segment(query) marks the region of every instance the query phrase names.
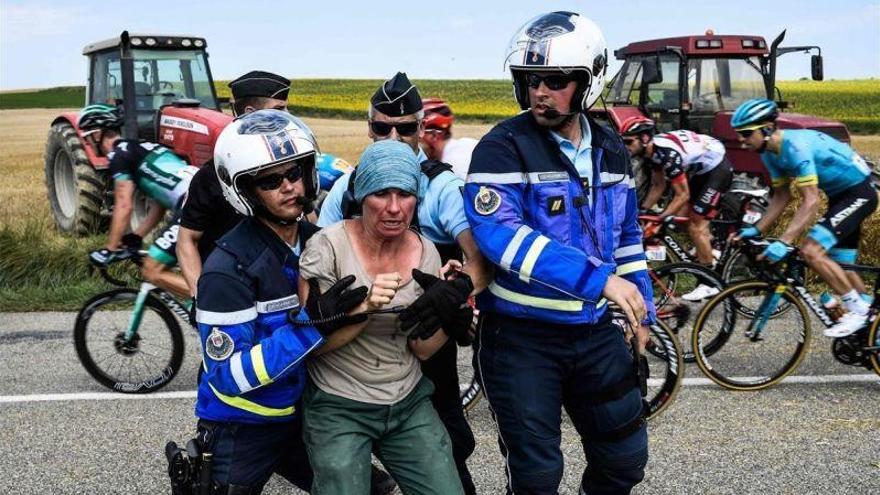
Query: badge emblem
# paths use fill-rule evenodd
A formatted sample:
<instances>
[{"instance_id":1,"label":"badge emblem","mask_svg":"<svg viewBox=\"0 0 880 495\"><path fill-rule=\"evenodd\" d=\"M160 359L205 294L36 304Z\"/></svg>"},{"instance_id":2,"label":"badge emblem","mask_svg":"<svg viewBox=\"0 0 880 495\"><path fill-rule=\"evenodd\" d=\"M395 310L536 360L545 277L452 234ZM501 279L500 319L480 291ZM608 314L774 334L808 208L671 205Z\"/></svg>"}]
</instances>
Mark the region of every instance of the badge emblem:
<instances>
[{"instance_id":1,"label":"badge emblem","mask_svg":"<svg viewBox=\"0 0 880 495\"><path fill-rule=\"evenodd\" d=\"M474 202L474 207L477 213L484 215L489 215L497 211L501 204L501 198L497 191L486 187L482 186L475 197Z\"/></svg>"},{"instance_id":2,"label":"badge emblem","mask_svg":"<svg viewBox=\"0 0 880 495\"><path fill-rule=\"evenodd\" d=\"M234 348L234 343L230 336L225 332L221 331L218 327L214 327L205 342L205 352L210 358L216 361L221 361L227 359L232 355Z\"/></svg>"}]
</instances>

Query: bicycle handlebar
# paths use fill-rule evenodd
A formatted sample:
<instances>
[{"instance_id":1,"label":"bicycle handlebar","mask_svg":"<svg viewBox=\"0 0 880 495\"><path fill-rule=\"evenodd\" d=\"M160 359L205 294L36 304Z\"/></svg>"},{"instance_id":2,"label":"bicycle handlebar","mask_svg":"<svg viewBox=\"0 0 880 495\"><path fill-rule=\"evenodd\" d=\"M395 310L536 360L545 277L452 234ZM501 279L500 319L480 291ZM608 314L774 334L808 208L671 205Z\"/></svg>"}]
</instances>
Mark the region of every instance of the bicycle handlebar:
<instances>
[{"instance_id":1,"label":"bicycle handlebar","mask_svg":"<svg viewBox=\"0 0 880 495\"><path fill-rule=\"evenodd\" d=\"M142 250L123 249L115 252L113 256L106 265L97 268L102 278L112 285L120 287L128 287L130 284L116 278L108 272L109 267L114 264L125 261L129 261L140 267L143 259L147 255L147 251Z\"/></svg>"}]
</instances>

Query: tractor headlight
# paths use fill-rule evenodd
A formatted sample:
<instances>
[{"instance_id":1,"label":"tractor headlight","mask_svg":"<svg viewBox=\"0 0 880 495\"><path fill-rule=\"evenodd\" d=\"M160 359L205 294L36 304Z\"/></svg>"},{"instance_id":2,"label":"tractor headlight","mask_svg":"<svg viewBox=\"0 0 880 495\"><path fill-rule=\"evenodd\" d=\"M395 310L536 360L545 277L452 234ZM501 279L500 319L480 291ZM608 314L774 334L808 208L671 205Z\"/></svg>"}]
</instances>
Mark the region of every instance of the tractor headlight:
<instances>
[{"instance_id":1,"label":"tractor headlight","mask_svg":"<svg viewBox=\"0 0 880 495\"><path fill-rule=\"evenodd\" d=\"M142 39L136 37L130 39L130 44L133 46L138 46L142 45L143 41Z\"/></svg>"},{"instance_id":2,"label":"tractor headlight","mask_svg":"<svg viewBox=\"0 0 880 495\"><path fill-rule=\"evenodd\" d=\"M181 41L181 45L185 47L187 47L191 46L192 42L188 39L184 39Z\"/></svg>"},{"instance_id":3,"label":"tractor headlight","mask_svg":"<svg viewBox=\"0 0 880 495\"><path fill-rule=\"evenodd\" d=\"M156 39L154 38L146 38L145 42L147 46L155 46L157 43Z\"/></svg>"},{"instance_id":4,"label":"tractor headlight","mask_svg":"<svg viewBox=\"0 0 880 495\"><path fill-rule=\"evenodd\" d=\"M194 45L197 47L202 47L204 44L203 40L198 39L194 41Z\"/></svg>"}]
</instances>

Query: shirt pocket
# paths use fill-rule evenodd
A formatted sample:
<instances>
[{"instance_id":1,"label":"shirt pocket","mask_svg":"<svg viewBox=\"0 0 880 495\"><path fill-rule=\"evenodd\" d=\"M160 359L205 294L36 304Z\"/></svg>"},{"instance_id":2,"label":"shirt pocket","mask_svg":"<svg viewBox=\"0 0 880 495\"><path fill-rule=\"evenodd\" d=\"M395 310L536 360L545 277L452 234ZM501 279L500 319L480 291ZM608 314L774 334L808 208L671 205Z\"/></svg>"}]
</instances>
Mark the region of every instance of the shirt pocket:
<instances>
[{"instance_id":1,"label":"shirt pocket","mask_svg":"<svg viewBox=\"0 0 880 495\"><path fill-rule=\"evenodd\" d=\"M574 213L568 181L554 181L556 182L536 183L531 185L530 200L525 212L526 218L531 217L533 221L533 226L543 234L553 240L571 246L571 226L570 218Z\"/></svg>"}]
</instances>

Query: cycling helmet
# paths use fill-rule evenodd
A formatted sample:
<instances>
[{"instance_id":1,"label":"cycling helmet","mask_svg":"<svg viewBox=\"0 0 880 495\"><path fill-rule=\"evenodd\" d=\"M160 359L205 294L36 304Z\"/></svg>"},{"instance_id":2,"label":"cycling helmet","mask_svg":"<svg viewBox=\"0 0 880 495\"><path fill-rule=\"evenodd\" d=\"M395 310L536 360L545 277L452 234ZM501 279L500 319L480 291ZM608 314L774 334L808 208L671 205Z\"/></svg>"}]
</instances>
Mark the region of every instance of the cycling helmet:
<instances>
[{"instance_id":1,"label":"cycling helmet","mask_svg":"<svg viewBox=\"0 0 880 495\"><path fill-rule=\"evenodd\" d=\"M506 53L505 64L511 72L516 100L524 111L530 107L525 73L539 71L557 71L577 76L578 85L571 104L571 112L582 112L591 107L598 98L604 87L607 64L607 49L603 34L595 23L576 13L560 11L541 15L531 20L521 27L512 38Z\"/></svg>"},{"instance_id":2,"label":"cycling helmet","mask_svg":"<svg viewBox=\"0 0 880 495\"><path fill-rule=\"evenodd\" d=\"M77 126L81 131L86 132L108 129L120 129L123 125L123 118L121 110L117 107L104 104L93 104L85 107L80 111Z\"/></svg>"},{"instance_id":3,"label":"cycling helmet","mask_svg":"<svg viewBox=\"0 0 880 495\"><path fill-rule=\"evenodd\" d=\"M273 109L265 109L245 114L225 127L218 137L214 149L214 164L224 197L239 213L252 217L256 211L267 213L252 195L246 183L261 170L298 160L303 168L303 180L305 188L305 199L314 202L319 191L319 180L315 163L318 145L311 131L302 121L286 112Z\"/></svg>"},{"instance_id":4,"label":"cycling helmet","mask_svg":"<svg viewBox=\"0 0 880 495\"><path fill-rule=\"evenodd\" d=\"M454 121L454 116L451 110L444 100L437 98L428 98L422 100L423 108L425 115L423 120L425 124L425 129L437 129L445 131L449 131Z\"/></svg>"},{"instance_id":5,"label":"cycling helmet","mask_svg":"<svg viewBox=\"0 0 880 495\"><path fill-rule=\"evenodd\" d=\"M775 121L778 116L779 112L777 104L773 101L765 98L758 98L749 100L740 105L735 111L731 119L731 126L736 130L743 130L759 128L770 122Z\"/></svg>"},{"instance_id":6,"label":"cycling helmet","mask_svg":"<svg viewBox=\"0 0 880 495\"><path fill-rule=\"evenodd\" d=\"M630 137L645 134L654 135L656 128L654 121L644 116L633 116L626 119L621 123L619 131L620 135Z\"/></svg>"}]
</instances>

